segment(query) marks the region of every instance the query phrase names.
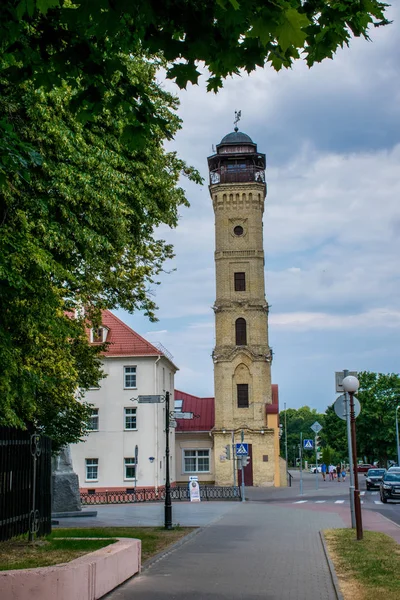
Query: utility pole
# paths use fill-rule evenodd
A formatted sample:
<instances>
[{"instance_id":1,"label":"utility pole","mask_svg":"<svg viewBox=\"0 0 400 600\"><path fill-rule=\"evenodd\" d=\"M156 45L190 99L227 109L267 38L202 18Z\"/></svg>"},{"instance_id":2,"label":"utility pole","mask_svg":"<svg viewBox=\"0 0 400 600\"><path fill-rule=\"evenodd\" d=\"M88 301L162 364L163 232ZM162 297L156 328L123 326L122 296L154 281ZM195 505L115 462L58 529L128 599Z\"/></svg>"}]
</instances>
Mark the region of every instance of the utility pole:
<instances>
[{"instance_id":1,"label":"utility pole","mask_svg":"<svg viewBox=\"0 0 400 600\"><path fill-rule=\"evenodd\" d=\"M234 431L232 430L231 434L232 454L233 474L233 486L236 487L236 457L235 446Z\"/></svg>"},{"instance_id":2,"label":"utility pole","mask_svg":"<svg viewBox=\"0 0 400 600\"><path fill-rule=\"evenodd\" d=\"M303 495L303 481L302 464L303 460L302 455L302 451L303 441L302 432L300 432L300 446L299 450L300 456L300 495Z\"/></svg>"}]
</instances>

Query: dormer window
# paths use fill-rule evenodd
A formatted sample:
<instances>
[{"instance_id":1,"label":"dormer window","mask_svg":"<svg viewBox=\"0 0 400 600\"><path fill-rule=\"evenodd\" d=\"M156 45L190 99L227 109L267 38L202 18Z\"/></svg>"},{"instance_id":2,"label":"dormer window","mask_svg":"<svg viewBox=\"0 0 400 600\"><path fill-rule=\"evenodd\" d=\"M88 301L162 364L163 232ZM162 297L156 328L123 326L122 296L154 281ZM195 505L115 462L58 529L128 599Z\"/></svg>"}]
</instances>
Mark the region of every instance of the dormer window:
<instances>
[{"instance_id":1,"label":"dormer window","mask_svg":"<svg viewBox=\"0 0 400 600\"><path fill-rule=\"evenodd\" d=\"M91 342L94 343L103 343L106 341L108 330L106 327L102 327L92 329L91 332Z\"/></svg>"}]
</instances>

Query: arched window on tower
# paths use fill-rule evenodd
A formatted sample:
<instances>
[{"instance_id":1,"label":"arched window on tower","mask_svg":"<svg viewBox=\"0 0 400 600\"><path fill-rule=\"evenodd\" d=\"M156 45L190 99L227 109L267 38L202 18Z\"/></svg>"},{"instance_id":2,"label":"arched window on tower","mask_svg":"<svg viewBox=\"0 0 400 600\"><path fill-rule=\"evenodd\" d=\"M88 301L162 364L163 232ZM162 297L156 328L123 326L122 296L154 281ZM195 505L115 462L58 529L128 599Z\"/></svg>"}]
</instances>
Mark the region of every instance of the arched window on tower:
<instances>
[{"instance_id":1,"label":"arched window on tower","mask_svg":"<svg viewBox=\"0 0 400 600\"><path fill-rule=\"evenodd\" d=\"M235 323L236 343L236 345L240 346L247 345L247 333L246 320L243 318L238 318Z\"/></svg>"}]
</instances>

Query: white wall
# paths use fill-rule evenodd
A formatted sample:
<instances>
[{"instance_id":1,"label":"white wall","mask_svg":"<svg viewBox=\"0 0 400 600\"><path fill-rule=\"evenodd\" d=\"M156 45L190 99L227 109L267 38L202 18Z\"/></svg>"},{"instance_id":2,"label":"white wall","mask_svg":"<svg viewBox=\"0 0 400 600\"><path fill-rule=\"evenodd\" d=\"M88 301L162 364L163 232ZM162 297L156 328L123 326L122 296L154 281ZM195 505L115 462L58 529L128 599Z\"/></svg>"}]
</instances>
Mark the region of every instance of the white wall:
<instances>
[{"instance_id":1,"label":"white wall","mask_svg":"<svg viewBox=\"0 0 400 600\"><path fill-rule=\"evenodd\" d=\"M157 487L165 484L165 404L139 404L130 400L141 395L164 395L167 390L171 395L171 410L173 410L174 370L170 362L163 357L147 357L112 358L106 357L102 365L107 377L101 381L99 390L89 390L84 399L99 410L99 430L91 432L83 442L71 446L71 451L74 469L78 475L81 488L109 489L114 488L130 488L135 486L134 480L125 479L124 458L134 457L136 444L139 450L136 486ZM136 366L137 384L136 389L124 389L124 366ZM124 407L136 408L137 422L137 430L124 430ZM86 479L85 459L98 458L98 481L91 481ZM173 429L170 435L170 480L175 482L175 453L174 434ZM149 457L154 457L154 462L149 461Z\"/></svg>"}]
</instances>

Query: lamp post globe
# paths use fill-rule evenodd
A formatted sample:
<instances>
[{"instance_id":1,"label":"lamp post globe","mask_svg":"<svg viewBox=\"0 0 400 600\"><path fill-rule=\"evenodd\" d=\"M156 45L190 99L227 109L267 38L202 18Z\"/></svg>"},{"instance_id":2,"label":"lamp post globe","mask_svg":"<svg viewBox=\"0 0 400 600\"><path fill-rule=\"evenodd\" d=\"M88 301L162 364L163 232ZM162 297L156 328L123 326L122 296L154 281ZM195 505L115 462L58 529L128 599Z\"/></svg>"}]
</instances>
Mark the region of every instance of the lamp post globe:
<instances>
[{"instance_id":1,"label":"lamp post globe","mask_svg":"<svg viewBox=\"0 0 400 600\"><path fill-rule=\"evenodd\" d=\"M358 391L360 383L357 377L349 375L343 379L342 384L344 391L353 394Z\"/></svg>"}]
</instances>

